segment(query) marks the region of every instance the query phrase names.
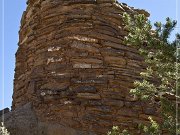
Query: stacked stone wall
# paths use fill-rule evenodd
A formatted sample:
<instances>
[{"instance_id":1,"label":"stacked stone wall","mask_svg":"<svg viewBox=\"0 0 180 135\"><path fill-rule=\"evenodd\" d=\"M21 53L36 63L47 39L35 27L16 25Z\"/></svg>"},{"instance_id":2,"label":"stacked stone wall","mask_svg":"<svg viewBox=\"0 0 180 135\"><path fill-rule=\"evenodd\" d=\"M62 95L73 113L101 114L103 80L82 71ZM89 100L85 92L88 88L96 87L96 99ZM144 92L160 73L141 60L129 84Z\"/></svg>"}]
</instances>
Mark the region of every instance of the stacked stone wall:
<instances>
[{"instance_id":1,"label":"stacked stone wall","mask_svg":"<svg viewBox=\"0 0 180 135\"><path fill-rule=\"evenodd\" d=\"M104 134L114 125L120 126L123 130L125 128L139 135L137 126L140 122L147 123L149 114L158 119L158 109L151 103L147 103L141 102L129 94L129 90L133 87L133 82L140 78L139 74L145 67L144 60L139 54L136 48L124 44L124 36L128 34L124 29L124 24L122 18L124 12L131 14L143 13L147 15L149 14L142 10L138 10L127 6L127 5L110 0L29 0L27 9L22 16L21 27L19 34L19 47L16 56L16 63L13 100L13 110L26 104L31 102L38 119L38 121L46 123L53 123L84 131L90 131L95 134Z\"/></svg>"}]
</instances>

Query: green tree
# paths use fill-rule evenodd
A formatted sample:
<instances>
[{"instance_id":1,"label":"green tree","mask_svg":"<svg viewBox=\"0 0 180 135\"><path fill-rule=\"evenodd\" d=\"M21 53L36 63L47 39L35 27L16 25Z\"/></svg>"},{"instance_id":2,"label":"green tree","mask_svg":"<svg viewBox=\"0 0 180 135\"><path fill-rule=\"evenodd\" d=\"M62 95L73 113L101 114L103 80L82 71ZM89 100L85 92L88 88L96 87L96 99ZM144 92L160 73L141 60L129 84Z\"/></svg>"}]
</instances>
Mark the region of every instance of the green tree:
<instances>
[{"instance_id":1,"label":"green tree","mask_svg":"<svg viewBox=\"0 0 180 135\"><path fill-rule=\"evenodd\" d=\"M165 25L160 22L156 22L154 25L155 29L153 30L149 20L145 16L141 14L131 16L125 13L123 18L126 25L125 29L129 31L128 37L126 35L125 42L127 45L136 46L142 56L144 57L147 67L145 71L141 73L142 79L134 81L135 88L130 91L130 92L138 97L142 100L150 100L153 102L158 102L161 106L161 115L163 119L163 123L160 124L149 117L150 125L144 125L140 124L139 127L145 135L158 135L162 134L162 130L166 129L169 135L174 135L178 132L180 132L179 127L176 127L177 116L180 115L176 113L180 111L178 107L177 109L176 102L180 99L178 94L176 94L180 92L180 87L179 82L180 78L179 74L180 60L180 49L176 49L180 47L180 35L177 33L175 41L171 42L168 40L171 33L174 29L177 23L169 18L166 19ZM122 134L118 128L114 127L108 135L118 135Z\"/></svg>"},{"instance_id":2,"label":"green tree","mask_svg":"<svg viewBox=\"0 0 180 135\"><path fill-rule=\"evenodd\" d=\"M163 119L163 122L160 127L159 124L151 119L150 118L151 126L142 128L145 133L152 135L156 135L160 134L160 130L166 129L169 134L174 135L176 134L176 100L179 100L179 95L176 94L176 90L179 91L180 89L180 85L178 84L180 77L178 74L179 66L180 68L179 57L179 51L176 52L177 45L179 44L180 37L178 33L175 40L176 41L171 42L168 40L171 33L174 29L177 23L169 18L166 19L165 25L159 22L154 23L155 29L153 30L149 20L142 14L131 16L126 13L124 15L125 29L129 31L128 35L125 39L126 44L136 46L142 56L144 57L147 67L145 71L141 73L142 80L136 80L134 84L135 88L131 90L131 94L138 96L142 100L150 100L153 102L158 102L161 106L161 115Z\"/></svg>"}]
</instances>

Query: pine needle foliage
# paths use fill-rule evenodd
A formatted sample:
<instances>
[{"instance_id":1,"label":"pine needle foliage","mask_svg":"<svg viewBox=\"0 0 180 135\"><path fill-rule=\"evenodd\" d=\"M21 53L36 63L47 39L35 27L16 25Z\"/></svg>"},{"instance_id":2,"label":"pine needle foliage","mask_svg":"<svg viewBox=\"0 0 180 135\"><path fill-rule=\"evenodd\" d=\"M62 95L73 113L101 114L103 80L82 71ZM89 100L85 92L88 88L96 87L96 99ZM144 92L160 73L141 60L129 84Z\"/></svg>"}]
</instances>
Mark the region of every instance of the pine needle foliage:
<instances>
[{"instance_id":1,"label":"pine needle foliage","mask_svg":"<svg viewBox=\"0 0 180 135\"><path fill-rule=\"evenodd\" d=\"M169 38L177 23L176 21L173 21L169 18L166 19L165 25L160 22L156 22L154 25L155 29L153 31L150 21L142 14L131 16L126 13L124 15L125 29L129 31L128 35L125 39L125 43L128 45L132 45L137 47L141 55L144 57L147 67L145 71L141 73L142 80L138 80L134 82L135 88L130 91L132 95L133 94L137 96L142 100L148 100L154 102L158 102L161 107L161 115L163 119L163 123L161 124L155 121L150 118L151 126L147 127L148 126L141 127L146 134L151 135L160 135L165 128L169 135L175 135L177 131L176 130L176 100L179 100L179 96L176 94L176 90L180 91L180 85L178 85L180 78L178 72L180 65L179 56L179 52L176 52L176 48L179 43L180 37L178 33L174 42L169 42Z\"/></svg>"},{"instance_id":2,"label":"pine needle foliage","mask_svg":"<svg viewBox=\"0 0 180 135\"><path fill-rule=\"evenodd\" d=\"M156 22L154 25L155 29L152 29L153 27L150 22L145 15L141 14L136 15L132 16L126 13L124 13L123 17L125 25L125 29L130 33L125 38L125 44L130 46L134 46L138 49L140 54L144 57L147 67L145 71L141 72L140 74L142 78L141 80L136 80L134 83L135 88L131 89L130 93L136 96L141 100L147 100L153 103L157 103L161 106L160 110L161 110L160 114L163 120L161 123L152 119L152 117L149 117L150 124L148 125L139 124L139 128L142 134L147 135L163 135L165 131L166 134L173 135L180 133L180 127L176 126L177 116L180 117L176 112L180 112L176 105L178 100L180 102L180 97L176 94L180 92L180 75L178 74L180 69L180 49L177 49L180 44L180 34L177 34L175 40L170 43L169 38L177 23L176 21L173 21L169 18L167 18L165 24L163 24L160 22ZM112 130L107 135L131 135L127 131L123 132L117 127L113 127Z\"/></svg>"}]
</instances>

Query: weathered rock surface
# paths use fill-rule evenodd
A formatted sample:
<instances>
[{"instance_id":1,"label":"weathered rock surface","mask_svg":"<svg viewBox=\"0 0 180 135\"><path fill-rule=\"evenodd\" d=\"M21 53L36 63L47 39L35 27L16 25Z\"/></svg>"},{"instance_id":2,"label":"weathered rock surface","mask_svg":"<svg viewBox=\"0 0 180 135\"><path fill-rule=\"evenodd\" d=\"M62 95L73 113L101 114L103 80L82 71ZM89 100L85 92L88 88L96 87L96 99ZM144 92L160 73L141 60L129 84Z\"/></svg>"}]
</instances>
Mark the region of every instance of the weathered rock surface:
<instances>
[{"instance_id":1,"label":"weathered rock surface","mask_svg":"<svg viewBox=\"0 0 180 135\"><path fill-rule=\"evenodd\" d=\"M135 48L125 45L123 41L128 32L123 29L124 25L122 20L122 16L124 12L131 14L143 13L149 15L144 11L131 8L124 4L114 2L114 0L29 0L27 9L22 16L21 27L19 34L19 47L16 56L16 64L14 86L13 103L12 108L13 110L12 115L16 114L16 110L32 102L33 113L30 116L27 112L29 122L31 117L35 117L33 121L37 120L38 124L37 133L41 128L43 134L52 135L89 135L99 135L106 134L109 129L114 125L120 126L122 129L126 128L135 134L139 134L137 128L138 120L146 123L147 119L140 116L147 114L157 115L157 108L152 109L148 106L154 106L153 104L140 102L129 94L129 90L133 87L133 80L140 79L139 74L145 67L144 61ZM20 119L19 123L26 125L26 121ZM45 126L42 130L40 125ZM29 135L28 133L23 135Z\"/></svg>"},{"instance_id":2,"label":"weathered rock surface","mask_svg":"<svg viewBox=\"0 0 180 135\"><path fill-rule=\"evenodd\" d=\"M38 119L33 110L32 105L33 104L29 103L25 105L16 109L17 110L7 113L5 113L3 117L4 121L4 126L7 128L11 135L95 135L95 133L91 132L82 131L73 129L59 124L49 122L39 122ZM1 117L2 119L2 116Z\"/></svg>"},{"instance_id":3,"label":"weathered rock surface","mask_svg":"<svg viewBox=\"0 0 180 135\"><path fill-rule=\"evenodd\" d=\"M4 108L6 109L0 110L0 117L4 114L9 113L10 109L8 108Z\"/></svg>"},{"instance_id":4,"label":"weathered rock surface","mask_svg":"<svg viewBox=\"0 0 180 135\"><path fill-rule=\"evenodd\" d=\"M15 108L17 109L12 112L5 113L3 116L1 116L3 119L5 127L7 128L11 135L37 135L37 119L33 110L32 109L31 103L29 103L21 107Z\"/></svg>"}]
</instances>

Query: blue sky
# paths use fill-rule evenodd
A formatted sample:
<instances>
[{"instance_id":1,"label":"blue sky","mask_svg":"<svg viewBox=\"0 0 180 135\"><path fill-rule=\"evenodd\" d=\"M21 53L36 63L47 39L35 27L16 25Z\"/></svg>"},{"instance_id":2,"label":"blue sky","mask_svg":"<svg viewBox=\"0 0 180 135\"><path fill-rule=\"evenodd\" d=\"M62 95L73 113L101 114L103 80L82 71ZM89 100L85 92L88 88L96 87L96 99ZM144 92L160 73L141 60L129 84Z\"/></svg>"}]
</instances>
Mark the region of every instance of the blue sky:
<instances>
[{"instance_id":1,"label":"blue sky","mask_svg":"<svg viewBox=\"0 0 180 135\"><path fill-rule=\"evenodd\" d=\"M3 22L2 15L2 2L3 0L0 0L0 42L0 93L0 109L4 108L5 107L11 107L13 88L14 69L15 67L15 53L17 49L18 37L18 33L20 25L20 21L22 14L26 7L26 0L4 0L4 16L5 16L4 21L4 79L2 75L3 73L2 64L3 66L3 60L2 53L3 55L2 42L2 33L3 35L2 26L2 20ZM119 1L122 2L126 3L130 6L132 6L136 8L145 9L151 14L150 19L153 24L156 20L157 21L165 22L165 17L169 17L176 20L176 0L121 0ZM3 90L2 85L3 81L1 80L4 80L4 87L5 97L4 95L5 103L3 108L2 104L2 92ZM178 11L180 13L180 0L177 0L179 2ZM180 20L180 14L178 16L178 20ZM179 23L178 26L179 28Z\"/></svg>"}]
</instances>

